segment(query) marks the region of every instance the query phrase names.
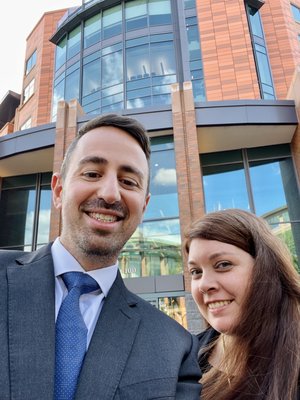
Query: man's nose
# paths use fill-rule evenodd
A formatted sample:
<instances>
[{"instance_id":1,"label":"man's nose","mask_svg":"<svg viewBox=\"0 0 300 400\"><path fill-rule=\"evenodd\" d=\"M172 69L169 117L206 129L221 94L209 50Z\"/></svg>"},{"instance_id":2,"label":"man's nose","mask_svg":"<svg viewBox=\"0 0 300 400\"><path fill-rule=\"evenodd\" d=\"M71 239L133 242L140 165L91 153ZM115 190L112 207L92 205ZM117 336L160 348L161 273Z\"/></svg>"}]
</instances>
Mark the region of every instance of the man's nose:
<instances>
[{"instance_id":1,"label":"man's nose","mask_svg":"<svg viewBox=\"0 0 300 400\"><path fill-rule=\"evenodd\" d=\"M111 204L112 204L121 200L120 190L120 186L119 182L118 177L113 174L109 174L109 175L102 177L102 178L99 182L99 186L97 192L97 196L98 198L102 198L106 203Z\"/></svg>"}]
</instances>

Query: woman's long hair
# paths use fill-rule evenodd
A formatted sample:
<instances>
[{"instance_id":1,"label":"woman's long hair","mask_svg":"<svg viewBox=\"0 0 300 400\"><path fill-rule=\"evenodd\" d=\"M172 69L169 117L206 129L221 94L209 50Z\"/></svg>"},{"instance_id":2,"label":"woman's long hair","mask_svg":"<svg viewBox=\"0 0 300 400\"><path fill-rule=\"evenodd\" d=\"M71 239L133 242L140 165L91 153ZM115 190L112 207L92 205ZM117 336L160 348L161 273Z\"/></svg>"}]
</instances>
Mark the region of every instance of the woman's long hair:
<instances>
[{"instance_id":1,"label":"woman's long hair","mask_svg":"<svg viewBox=\"0 0 300 400\"><path fill-rule=\"evenodd\" d=\"M213 368L203 377L203 400L251 400L292 400L296 399L300 367L300 288L299 275L293 265L288 250L278 238L274 236L266 222L262 219L248 212L236 209L229 209L207 214L193 224L186 234L184 249L188 254L191 241L198 238L218 241L233 245L249 253L255 260L252 276L247 295L243 304L238 324L232 333L234 337L234 345L225 349L226 376ZM228 376L232 378L228 386Z\"/></svg>"}]
</instances>

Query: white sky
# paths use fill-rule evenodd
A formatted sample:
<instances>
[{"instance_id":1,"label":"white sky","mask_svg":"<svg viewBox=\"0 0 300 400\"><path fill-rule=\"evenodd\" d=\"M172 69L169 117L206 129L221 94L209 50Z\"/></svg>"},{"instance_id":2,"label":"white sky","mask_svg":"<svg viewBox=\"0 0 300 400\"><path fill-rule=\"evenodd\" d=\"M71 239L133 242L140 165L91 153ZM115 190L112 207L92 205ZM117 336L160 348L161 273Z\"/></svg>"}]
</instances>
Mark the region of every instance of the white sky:
<instances>
[{"instance_id":1,"label":"white sky","mask_svg":"<svg viewBox=\"0 0 300 400\"><path fill-rule=\"evenodd\" d=\"M0 10L1 19L0 26L0 104L9 89L21 94L22 86L22 81L25 59L26 39L44 13L44 12L77 6L82 4L82 0L7 0L1 1Z\"/></svg>"}]
</instances>

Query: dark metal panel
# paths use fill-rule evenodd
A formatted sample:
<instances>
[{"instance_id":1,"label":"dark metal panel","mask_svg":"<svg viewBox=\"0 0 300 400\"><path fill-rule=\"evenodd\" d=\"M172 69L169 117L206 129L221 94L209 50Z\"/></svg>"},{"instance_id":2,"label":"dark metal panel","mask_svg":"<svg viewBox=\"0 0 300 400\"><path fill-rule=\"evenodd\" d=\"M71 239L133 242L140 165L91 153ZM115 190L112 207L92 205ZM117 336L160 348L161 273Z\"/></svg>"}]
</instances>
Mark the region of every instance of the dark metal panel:
<instances>
[{"instance_id":1,"label":"dark metal panel","mask_svg":"<svg viewBox=\"0 0 300 400\"><path fill-rule=\"evenodd\" d=\"M138 293L140 294L147 293L151 293L155 292L155 278L153 277L142 277L138 278L125 278L124 280L126 287L134 293Z\"/></svg>"},{"instance_id":2,"label":"dark metal panel","mask_svg":"<svg viewBox=\"0 0 300 400\"><path fill-rule=\"evenodd\" d=\"M155 279L155 283L156 287L155 288L155 292L165 292L176 291L180 291L184 290L184 280L183 275L168 275L166 276L156 276Z\"/></svg>"}]
</instances>

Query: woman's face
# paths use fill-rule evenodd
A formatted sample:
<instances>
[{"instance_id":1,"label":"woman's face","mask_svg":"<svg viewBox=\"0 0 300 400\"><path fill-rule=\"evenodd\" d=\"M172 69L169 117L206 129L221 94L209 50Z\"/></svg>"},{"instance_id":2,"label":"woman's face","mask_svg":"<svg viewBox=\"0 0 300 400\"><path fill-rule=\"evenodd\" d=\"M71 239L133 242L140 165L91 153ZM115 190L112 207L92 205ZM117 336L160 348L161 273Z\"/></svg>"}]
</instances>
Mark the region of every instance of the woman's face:
<instances>
[{"instance_id":1,"label":"woman's face","mask_svg":"<svg viewBox=\"0 0 300 400\"><path fill-rule=\"evenodd\" d=\"M219 332L224 333L229 333L238 322L242 307L243 302L246 296L249 283L251 278L254 262L253 257L249 254L236 246L213 240L193 239L190 245L190 249L188 259L188 268L192 278L191 288L193 297L198 306L201 314L212 327Z\"/></svg>"}]
</instances>

